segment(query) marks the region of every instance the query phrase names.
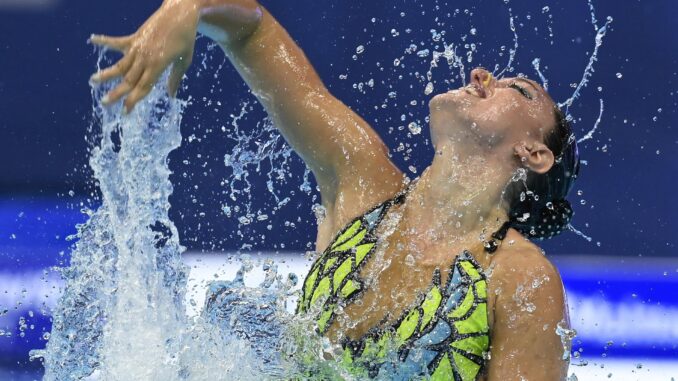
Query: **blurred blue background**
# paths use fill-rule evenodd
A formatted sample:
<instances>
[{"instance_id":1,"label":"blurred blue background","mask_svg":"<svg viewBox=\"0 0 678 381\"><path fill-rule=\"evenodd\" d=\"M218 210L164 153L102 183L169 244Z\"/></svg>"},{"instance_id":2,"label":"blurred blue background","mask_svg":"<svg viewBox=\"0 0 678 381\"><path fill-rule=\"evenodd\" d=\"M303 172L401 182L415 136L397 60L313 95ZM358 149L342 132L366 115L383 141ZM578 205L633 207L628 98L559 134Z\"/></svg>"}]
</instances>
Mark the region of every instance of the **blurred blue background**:
<instances>
[{"instance_id":1,"label":"blurred blue background","mask_svg":"<svg viewBox=\"0 0 678 381\"><path fill-rule=\"evenodd\" d=\"M590 237L590 241L569 232L542 245L561 270L573 310L573 324L580 327L579 346L584 354L634 359L677 358L678 330L669 323L678 316L678 263L675 259L678 203L674 195L678 180L677 84L678 42L675 20L678 3L672 0L623 1L603 0L594 2L599 27L609 15L614 19L601 47L591 81L570 109L578 137L591 130L599 113L599 98L606 105L598 131L579 148L585 164L571 197L575 210L574 226ZM27 360L27 349L44 346L44 332L49 331L48 308L57 291L56 274L47 268L67 263L69 243L66 239L84 219L81 207L96 207L99 199L86 161L94 134L89 130L92 106L88 78L96 69L96 52L85 42L91 33L118 35L132 33L161 2L60 0L23 2L0 0L0 365L9 380L35 376L40 364ZM467 74L475 66L504 68L513 40L508 18L513 15L519 40L514 71L539 79L531 63L538 57L555 101L567 100L580 78L593 50L595 33L586 1L509 2L501 0L455 1L312 1L278 2L261 0L301 46L331 91L375 126L393 152L394 161L413 177L430 163L433 151L427 140L425 82L418 78L429 70L430 58L403 53L413 43L420 49L436 50L431 30L445 31L444 40L459 45L458 53L466 52L465 44L476 44L471 62L465 62ZM265 186L270 163L263 163L261 173L253 173L251 193L237 202L249 202L254 210L270 212L267 219L245 225L223 212L232 180L231 169L224 165L224 157L237 143L221 130L232 128L231 119L244 107L249 111L240 129L256 131L264 115L220 50L209 50L206 39L198 40L197 55L180 96L192 98L182 125L184 144L169 157L175 188L170 215L180 230L182 243L192 252L254 251L303 252L312 248L315 234L312 205L317 202L317 192L302 189L304 165L295 155L288 160L286 180L275 182L275 196L290 199L284 207L272 209L277 202ZM458 71L442 63L433 72L436 92L462 85L458 80L449 83ZM424 126L422 134L408 137L406 124L415 120ZM385 102L392 90L398 93L396 100ZM21 329L20 316L28 323ZM356 56L360 44L365 51Z\"/></svg>"}]
</instances>

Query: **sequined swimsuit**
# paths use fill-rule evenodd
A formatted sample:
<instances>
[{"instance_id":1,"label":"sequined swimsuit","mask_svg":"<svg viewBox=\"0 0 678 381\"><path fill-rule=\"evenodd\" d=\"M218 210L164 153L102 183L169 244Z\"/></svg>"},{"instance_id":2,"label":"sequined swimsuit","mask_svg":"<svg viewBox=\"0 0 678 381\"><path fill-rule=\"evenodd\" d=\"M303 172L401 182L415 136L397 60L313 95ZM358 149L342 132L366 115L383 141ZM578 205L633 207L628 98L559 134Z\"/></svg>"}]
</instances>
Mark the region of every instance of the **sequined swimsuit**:
<instances>
[{"instance_id":1,"label":"sequined swimsuit","mask_svg":"<svg viewBox=\"0 0 678 381\"><path fill-rule=\"evenodd\" d=\"M445 285L441 284L440 269L435 269L429 289L390 326L371 330L359 340L343 342L344 351L343 364L356 376L374 378L382 372L395 380L409 380L425 376L433 380L445 380L466 381L477 380L483 369L489 345L489 329L487 315L487 286L485 274L470 252L465 251L455 259L451 267L450 275ZM404 202L406 192L402 192L393 198L378 205L349 223L341 230L311 268L302 286L302 296L297 307L297 313L316 313L317 330L321 334L326 333L334 318L337 307L344 306L359 298L364 284L359 275L359 269L369 261L379 238L374 233L391 206Z\"/></svg>"}]
</instances>

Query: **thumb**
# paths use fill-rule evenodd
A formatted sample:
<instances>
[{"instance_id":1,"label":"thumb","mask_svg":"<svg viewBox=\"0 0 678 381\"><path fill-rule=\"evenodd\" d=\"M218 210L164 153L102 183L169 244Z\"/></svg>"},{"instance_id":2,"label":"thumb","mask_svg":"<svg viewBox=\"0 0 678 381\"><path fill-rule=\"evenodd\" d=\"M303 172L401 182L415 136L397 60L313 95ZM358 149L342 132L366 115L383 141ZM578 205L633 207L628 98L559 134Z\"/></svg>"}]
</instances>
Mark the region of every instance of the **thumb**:
<instances>
[{"instance_id":1,"label":"thumb","mask_svg":"<svg viewBox=\"0 0 678 381\"><path fill-rule=\"evenodd\" d=\"M190 61L182 57L177 60L173 63L170 75L168 79L168 92L171 97L175 97L178 90L183 77L187 70L190 65Z\"/></svg>"}]
</instances>

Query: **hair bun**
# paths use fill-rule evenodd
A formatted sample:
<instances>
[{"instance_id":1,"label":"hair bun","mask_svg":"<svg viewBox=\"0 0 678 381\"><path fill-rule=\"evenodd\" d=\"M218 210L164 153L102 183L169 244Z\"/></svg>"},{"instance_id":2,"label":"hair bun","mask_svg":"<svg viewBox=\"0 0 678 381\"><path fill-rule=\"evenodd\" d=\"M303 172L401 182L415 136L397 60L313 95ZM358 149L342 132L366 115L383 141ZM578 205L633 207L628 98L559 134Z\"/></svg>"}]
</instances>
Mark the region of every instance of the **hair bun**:
<instances>
[{"instance_id":1,"label":"hair bun","mask_svg":"<svg viewBox=\"0 0 678 381\"><path fill-rule=\"evenodd\" d=\"M550 238L559 234L567 228L572 218L574 213L570 203L564 199L558 199L547 203L541 210L537 219L533 220L528 233L530 237L537 238Z\"/></svg>"}]
</instances>

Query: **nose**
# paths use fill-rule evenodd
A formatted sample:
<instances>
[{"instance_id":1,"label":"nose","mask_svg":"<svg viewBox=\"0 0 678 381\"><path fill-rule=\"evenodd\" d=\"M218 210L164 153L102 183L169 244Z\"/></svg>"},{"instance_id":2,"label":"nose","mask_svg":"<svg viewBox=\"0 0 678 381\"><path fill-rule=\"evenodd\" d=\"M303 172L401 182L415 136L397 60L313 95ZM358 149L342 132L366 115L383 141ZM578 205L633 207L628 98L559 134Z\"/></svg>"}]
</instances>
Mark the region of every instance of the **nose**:
<instances>
[{"instance_id":1,"label":"nose","mask_svg":"<svg viewBox=\"0 0 678 381\"><path fill-rule=\"evenodd\" d=\"M494 89L496 81L492 74L485 69L480 67L471 70L471 84L479 89L486 95L491 95Z\"/></svg>"}]
</instances>

